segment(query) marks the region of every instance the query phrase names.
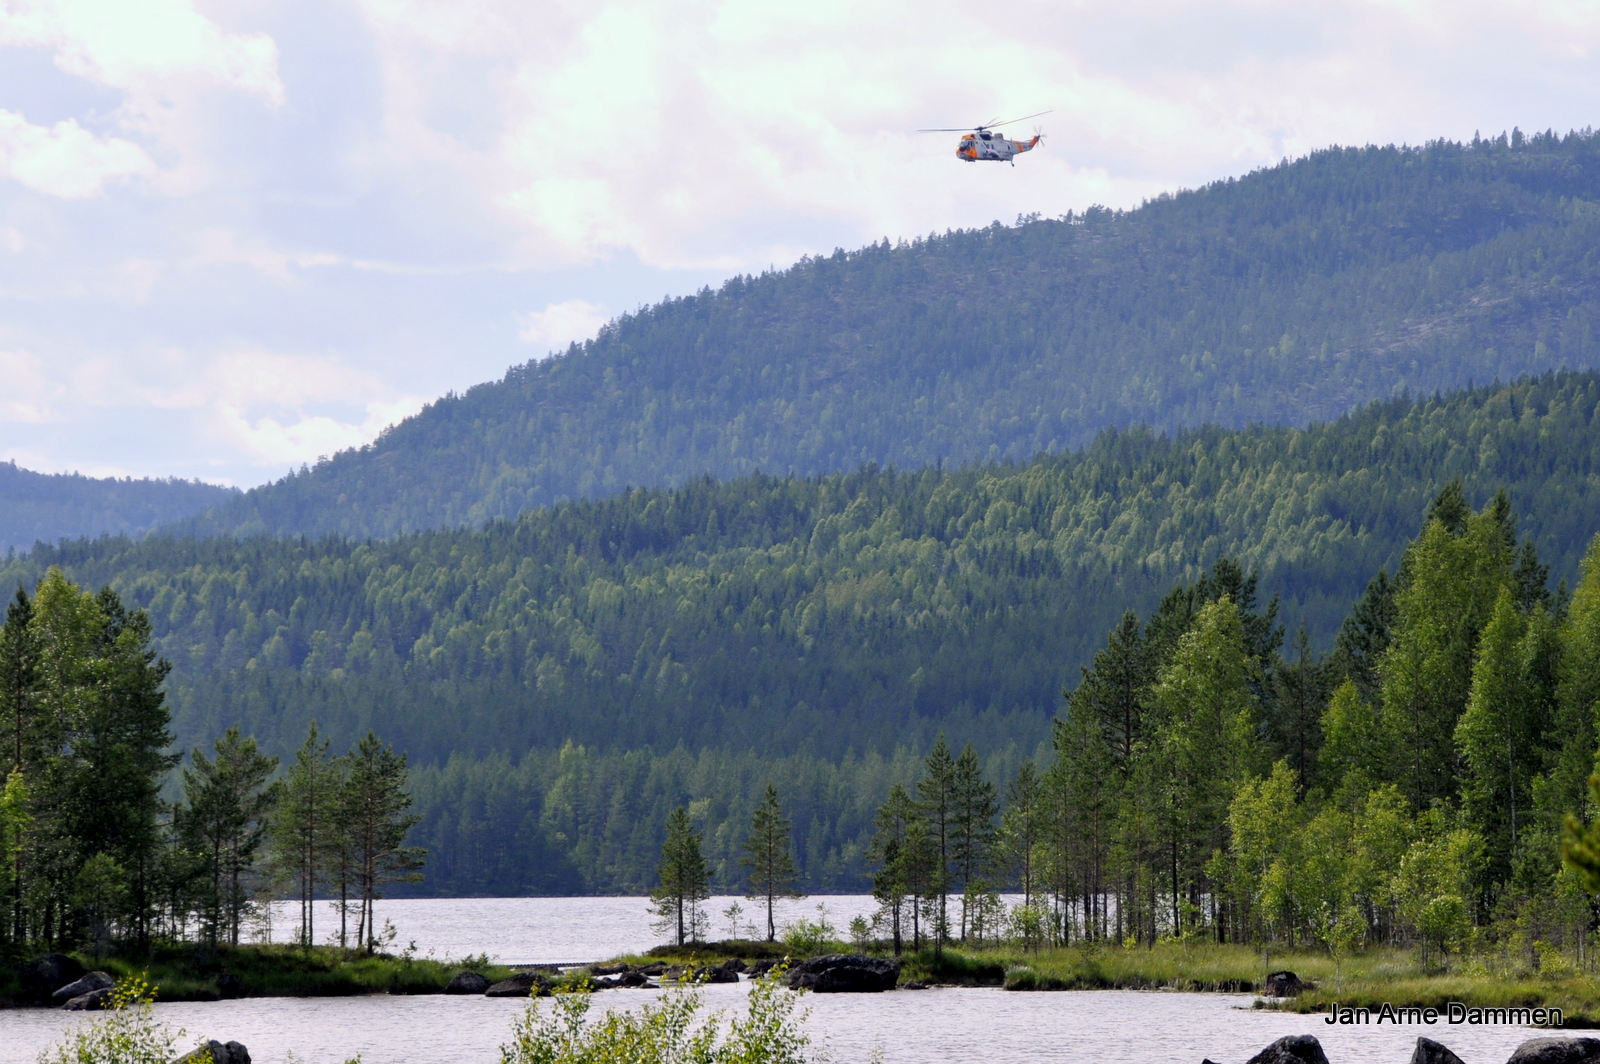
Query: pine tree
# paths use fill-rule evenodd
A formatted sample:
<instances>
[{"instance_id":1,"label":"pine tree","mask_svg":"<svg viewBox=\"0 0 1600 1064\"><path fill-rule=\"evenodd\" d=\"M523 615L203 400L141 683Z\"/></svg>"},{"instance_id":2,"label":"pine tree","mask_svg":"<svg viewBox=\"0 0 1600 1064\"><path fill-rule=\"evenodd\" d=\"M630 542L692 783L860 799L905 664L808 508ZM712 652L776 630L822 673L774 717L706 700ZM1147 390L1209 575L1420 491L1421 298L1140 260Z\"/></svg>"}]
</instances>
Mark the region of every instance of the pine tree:
<instances>
[{"instance_id":1,"label":"pine tree","mask_svg":"<svg viewBox=\"0 0 1600 1064\"><path fill-rule=\"evenodd\" d=\"M659 886L652 893L653 911L662 921L665 927L674 931L676 944L682 946L699 932L698 903L710 897L708 868L702 852L701 835L692 827L687 807L678 807L667 817L667 832L658 868Z\"/></svg>"},{"instance_id":2,"label":"pine tree","mask_svg":"<svg viewBox=\"0 0 1600 1064\"><path fill-rule=\"evenodd\" d=\"M994 843L994 820L998 812L997 792L993 783L986 779L974 747L968 742L953 766L953 834L951 856L963 890L960 936L963 942L967 939L972 898L989 890L985 877Z\"/></svg>"},{"instance_id":3,"label":"pine tree","mask_svg":"<svg viewBox=\"0 0 1600 1064\"><path fill-rule=\"evenodd\" d=\"M873 894L889 921L896 957L901 953L903 946L902 916L908 896L914 897L915 876L913 866L916 860L913 850L912 832L919 827L917 806L901 784L896 783L874 817L875 832L869 850L869 859L880 866L873 876ZM916 904L913 900L912 912L915 923Z\"/></svg>"},{"instance_id":4,"label":"pine tree","mask_svg":"<svg viewBox=\"0 0 1600 1064\"><path fill-rule=\"evenodd\" d=\"M1022 889L1024 907L1032 907L1034 903L1037 851L1041 838L1044 813L1042 784L1032 759L1028 758L1022 762L1007 789L1006 806L999 833L999 848L1011 881Z\"/></svg>"},{"instance_id":5,"label":"pine tree","mask_svg":"<svg viewBox=\"0 0 1600 1064\"><path fill-rule=\"evenodd\" d=\"M957 809L956 770L946 739L941 732L926 759L924 774L917 784L922 823L926 828L931 851L935 859L925 886L926 892L935 902L933 935L936 949L940 951L948 936L949 926L947 909L952 853L955 838Z\"/></svg>"},{"instance_id":6,"label":"pine tree","mask_svg":"<svg viewBox=\"0 0 1600 1064\"><path fill-rule=\"evenodd\" d=\"M407 788L407 758L369 731L348 757L343 798L345 829L350 837L354 855L360 905L356 937L370 953L376 946L375 904L385 883L418 881L426 852L421 848L405 846L406 837L419 818L408 812L413 801Z\"/></svg>"},{"instance_id":7,"label":"pine tree","mask_svg":"<svg viewBox=\"0 0 1600 1064\"><path fill-rule=\"evenodd\" d=\"M215 742L215 758L208 758L198 747L191 751L191 766L182 772L186 806L181 815L182 829L190 845L202 857L204 878L203 915L208 942L238 945L243 917L250 904L252 879L260 847L266 835L268 817L278 795L277 786L267 782L277 767L277 759L261 754L254 739L244 738L236 726Z\"/></svg>"},{"instance_id":8,"label":"pine tree","mask_svg":"<svg viewBox=\"0 0 1600 1064\"><path fill-rule=\"evenodd\" d=\"M743 846L746 854L740 863L750 869L749 880L751 889L747 896L750 900L764 900L767 917L767 941L774 941L776 937L774 910L775 898L803 898L804 894L794 889L797 873L793 859L790 821L783 815L775 786L769 784L762 801L753 813L750 833Z\"/></svg>"},{"instance_id":9,"label":"pine tree","mask_svg":"<svg viewBox=\"0 0 1600 1064\"><path fill-rule=\"evenodd\" d=\"M338 808L344 785L342 766L329 756L329 743L321 734L313 721L286 777L271 829L275 863L295 885L300 905L299 942L308 949L315 944L314 917L316 889L327 879L330 851L337 841Z\"/></svg>"}]
</instances>

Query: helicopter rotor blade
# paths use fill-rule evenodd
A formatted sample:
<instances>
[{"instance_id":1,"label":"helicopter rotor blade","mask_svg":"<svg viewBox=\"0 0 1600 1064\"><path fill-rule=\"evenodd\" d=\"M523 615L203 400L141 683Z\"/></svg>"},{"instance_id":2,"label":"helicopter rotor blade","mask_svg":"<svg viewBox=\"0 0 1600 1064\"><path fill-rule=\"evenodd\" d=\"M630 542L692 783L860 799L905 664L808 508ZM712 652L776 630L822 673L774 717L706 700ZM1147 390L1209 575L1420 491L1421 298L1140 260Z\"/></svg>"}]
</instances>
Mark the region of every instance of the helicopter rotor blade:
<instances>
[{"instance_id":1,"label":"helicopter rotor blade","mask_svg":"<svg viewBox=\"0 0 1600 1064\"><path fill-rule=\"evenodd\" d=\"M970 132L974 127L953 127L951 128L944 128L922 129L915 130L916 133L943 132Z\"/></svg>"},{"instance_id":2,"label":"helicopter rotor blade","mask_svg":"<svg viewBox=\"0 0 1600 1064\"><path fill-rule=\"evenodd\" d=\"M1012 124L1051 113L1053 113L1053 109L1043 112L1039 112L1034 114L1000 122L991 123L987 128L997 128L1001 126Z\"/></svg>"}]
</instances>

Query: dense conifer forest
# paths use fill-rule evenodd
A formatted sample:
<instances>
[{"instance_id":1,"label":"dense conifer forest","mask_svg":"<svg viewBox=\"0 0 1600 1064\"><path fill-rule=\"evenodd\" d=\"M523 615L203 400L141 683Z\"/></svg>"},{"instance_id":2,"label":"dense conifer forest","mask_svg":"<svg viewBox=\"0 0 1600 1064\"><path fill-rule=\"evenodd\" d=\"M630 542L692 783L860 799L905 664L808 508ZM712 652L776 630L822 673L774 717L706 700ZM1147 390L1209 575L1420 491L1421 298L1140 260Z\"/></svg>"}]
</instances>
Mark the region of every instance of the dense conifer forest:
<instances>
[{"instance_id":1,"label":"dense conifer forest","mask_svg":"<svg viewBox=\"0 0 1600 1064\"><path fill-rule=\"evenodd\" d=\"M795 825L802 882L810 889L860 889L866 882L873 813L896 782L909 786L940 733L957 749L972 742L990 779L1007 779L1027 757L1044 767L1062 700L1130 608L1139 617L1161 608L1173 588L1224 588L1252 631L1288 626L1289 639L1251 637L1263 678L1318 663L1380 568L1395 577L1438 492L1459 479L1463 506L1482 507L1504 490L1498 527L1549 568L1552 617L1593 533L1600 462L1600 375L1571 372L1425 399L1392 399L1311 429L1109 431L1084 449L1012 463L907 472L877 469L813 478L754 476L563 504L475 530L437 531L363 543L334 539L110 537L40 548L0 568L0 586L35 588L51 568L149 614L151 649L165 657L178 749L209 743L235 725L271 756L290 757L314 719L339 750L375 728L411 759L418 842L430 851L426 889L443 893L646 889L669 810L688 803L703 827L717 884L736 884L743 825L768 783L776 784ZM1287 753L1265 678L1254 683L1266 753Z\"/></svg>"},{"instance_id":2,"label":"dense conifer forest","mask_svg":"<svg viewBox=\"0 0 1600 1064\"><path fill-rule=\"evenodd\" d=\"M0 550L26 550L38 542L110 534L137 534L186 518L223 502L237 494L235 490L201 482L173 479L91 478L76 474L42 474L19 468L15 462L0 463Z\"/></svg>"},{"instance_id":3,"label":"dense conifer forest","mask_svg":"<svg viewBox=\"0 0 1600 1064\"><path fill-rule=\"evenodd\" d=\"M905 468L1009 460L1085 446L1107 427L1301 425L1338 416L1368 401L1600 363L1600 138L1516 134L1464 144L1332 149L1122 212L1099 209L838 252L626 314L565 355L512 368L503 379L443 398L375 441L225 504L182 527L201 532L382 536L437 527L476 526L561 500L609 496L629 486L680 486L701 475L842 473L869 462Z\"/></svg>"}]
</instances>

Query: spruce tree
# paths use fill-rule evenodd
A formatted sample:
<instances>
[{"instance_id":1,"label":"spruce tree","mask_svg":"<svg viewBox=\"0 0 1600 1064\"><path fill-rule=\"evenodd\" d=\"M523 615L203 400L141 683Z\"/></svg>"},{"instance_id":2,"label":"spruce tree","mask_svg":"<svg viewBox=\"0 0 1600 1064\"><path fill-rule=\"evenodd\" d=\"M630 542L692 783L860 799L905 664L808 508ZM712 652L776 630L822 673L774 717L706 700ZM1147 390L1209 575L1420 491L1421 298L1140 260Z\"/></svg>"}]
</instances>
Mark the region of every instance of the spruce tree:
<instances>
[{"instance_id":1,"label":"spruce tree","mask_svg":"<svg viewBox=\"0 0 1600 1064\"><path fill-rule=\"evenodd\" d=\"M952 776L953 804L953 831L951 857L963 891L960 937L966 941L974 896L988 891L985 875L991 855L994 839L994 820L998 810L997 792L994 784L985 778L974 747L968 742L954 764Z\"/></svg>"},{"instance_id":2,"label":"spruce tree","mask_svg":"<svg viewBox=\"0 0 1600 1064\"><path fill-rule=\"evenodd\" d=\"M201 857L203 872L202 916L208 942L238 945L243 918L249 907L259 851L266 834L268 817L277 798L277 786L268 782L279 762L259 752L255 739L243 737L235 726L214 744L215 758L208 758L198 747L191 751L191 766L183 771L183 786L186 803L179 820L190 847Z\"/></svg>"},{"instance_id":3,"label":"spruce tree","mask_svg":"<svg viewBox=\"0 0 1600 1064\"><path fill-rule=\"evenodd\" d=\"M935 900L935 925L932 932L937 950L941 950L949 931L947 908L952 852L955 841L957 809L956 770L946 739L941 732L926 759L924 774L917 784L922 821L934 859L925 886L928 895Z\"/></svg>"},{"instance_id":4,"label":"spruce tree","mask_svg":"<svg viewBox=\"0 0 1600 1064\"><path fill-rule=\"evenodd\" d=\"M767 918L767 942L776 939L774 904L777 898L797 898L805 895L793 887L798 875L793 859L790 821L783 815L775 786L768 784L762 801L753 812L751 830L743 845L746 855L740 863L749 868L750 900L764 900Z\"/></svg>"}]
</instances>

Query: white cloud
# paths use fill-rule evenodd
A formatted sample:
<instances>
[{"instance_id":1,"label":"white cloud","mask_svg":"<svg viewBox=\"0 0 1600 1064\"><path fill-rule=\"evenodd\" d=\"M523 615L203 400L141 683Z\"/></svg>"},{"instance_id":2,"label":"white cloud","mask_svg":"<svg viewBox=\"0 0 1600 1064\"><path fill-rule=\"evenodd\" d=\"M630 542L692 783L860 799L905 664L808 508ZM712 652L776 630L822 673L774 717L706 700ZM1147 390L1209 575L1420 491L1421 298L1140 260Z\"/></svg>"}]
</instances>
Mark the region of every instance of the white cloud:
<instances>
[{"instance_id":1,"label":"white cloud","mask_svg":"<svg viewBox=\"0 0 1600 1064\"><path fill-rule=\"evenodd\" d=\"M593 337L610 318L603 306L580 299L570 299L563 302L547 304L545 310L517 316L519 328L518 339L525 343L543 345L552 349L561 349L572 343Z\"/></svg>"},{"instance_id":2,"label":"white cloud","mask_svg":"<svg viewBox=\"0 0 1600 1064\"><path fill-rule=\"evenodd\" d=\"M75 119L65 119L48 128L30 124L22 115L0 109L0 172L37 191L66 199L79 199L98 195L107 181L153 172L155 164L141 147L124 139L98 137L80 127Z\"/></svg>"},{"instance_id":3,"label":"white cloud","mask_svg":"<svg viewBox=\"0 0 1600 1064\"><path fill-rule=\"evenodd\" d=\"M61 398L64 390L46 371L43 359L27 350L0 350L0 379L6 383L4 389L0 389L0 423L36 425L59 419L51 401Z\"/></svg>"}]
</instances>

